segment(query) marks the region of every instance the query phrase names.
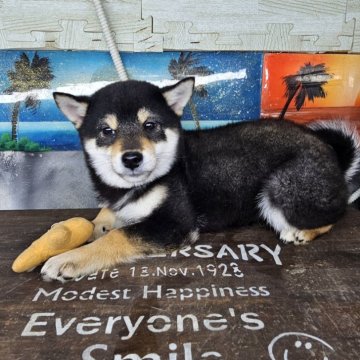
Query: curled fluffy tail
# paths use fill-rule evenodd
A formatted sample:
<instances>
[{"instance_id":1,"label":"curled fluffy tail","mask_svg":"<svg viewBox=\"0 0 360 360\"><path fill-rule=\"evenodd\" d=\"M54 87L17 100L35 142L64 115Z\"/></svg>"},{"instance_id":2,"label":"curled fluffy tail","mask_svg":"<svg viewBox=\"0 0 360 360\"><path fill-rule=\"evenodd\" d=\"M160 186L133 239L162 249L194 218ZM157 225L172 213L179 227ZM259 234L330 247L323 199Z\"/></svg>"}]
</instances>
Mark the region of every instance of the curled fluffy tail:
<instances>
[{"instance_id":1,"label":"curled fluffy tail","mask_svg":"<svg viewBox=\"0 0 360 360\"><path fill-rule=\"evenodd\" d=\"M337 120L335 121L318 121L310 124L308 127L313 130L316 135L325 142L334 148L338 158L340 167L342 168L349 190L349 197L348 202L351 203L355 202L360 196L360 137L355 127L344 121Z\"/></svg>"}]
</instances>

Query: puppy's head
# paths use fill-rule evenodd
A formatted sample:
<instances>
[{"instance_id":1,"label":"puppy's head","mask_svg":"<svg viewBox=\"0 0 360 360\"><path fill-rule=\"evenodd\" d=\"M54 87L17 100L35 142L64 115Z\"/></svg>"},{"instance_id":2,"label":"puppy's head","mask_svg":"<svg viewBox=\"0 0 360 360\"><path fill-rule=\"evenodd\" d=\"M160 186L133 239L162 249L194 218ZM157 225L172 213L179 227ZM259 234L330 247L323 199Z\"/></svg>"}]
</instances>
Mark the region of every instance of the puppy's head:
<instances>
[{"instance_id":1,"label":"puppy's head","mask_svg":"<svg viewBox=\"0 0 360 360\"><path fill-rule=\"evenodd\" d=\"M58 107L73 123L78 130L90 165L103 183L118 188L129 188L147 183L168 173L176 159L180 133L180 117L186 104L191 97L194 85L194 78L186 78L176 84L161 89L146 82L132 81L119 82L109 85L98 91L90 97L78 96L62 93L54 93L54 97Z\"/></svg>"}]
</instances>

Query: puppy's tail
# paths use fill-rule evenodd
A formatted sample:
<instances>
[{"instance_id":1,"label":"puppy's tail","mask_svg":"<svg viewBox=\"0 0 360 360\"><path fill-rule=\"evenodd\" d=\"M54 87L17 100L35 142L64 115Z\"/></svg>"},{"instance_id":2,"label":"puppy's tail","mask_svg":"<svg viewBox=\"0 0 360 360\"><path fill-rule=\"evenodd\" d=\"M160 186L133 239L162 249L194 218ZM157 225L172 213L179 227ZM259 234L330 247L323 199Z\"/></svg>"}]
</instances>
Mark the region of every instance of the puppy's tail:
<instances>
[{"instance_id":1,"label":"puppy's tail","mask_svg":"<svg viewBox=\"0 0 360 360\"><path fill-rule=\"evenodd\" d=\"M308 126L317 136L332 147L333 147L337 155L340 167L342 168L348 186L349 194L348 204L355 202L360 196L360 137L355 127L344 121L337 120L335 121L319 121L312 123Z\"/></svg>"}]
</instances>

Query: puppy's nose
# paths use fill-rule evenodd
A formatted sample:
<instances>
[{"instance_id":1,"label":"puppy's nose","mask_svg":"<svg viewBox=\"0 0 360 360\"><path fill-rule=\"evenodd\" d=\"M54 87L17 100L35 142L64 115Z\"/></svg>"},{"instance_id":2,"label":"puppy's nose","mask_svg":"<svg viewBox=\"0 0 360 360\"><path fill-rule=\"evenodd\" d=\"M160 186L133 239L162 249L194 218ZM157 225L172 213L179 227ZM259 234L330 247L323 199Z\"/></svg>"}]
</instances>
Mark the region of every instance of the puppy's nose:
<instances>
[{"instance_id":1,"label":"puppy's nose","mask_svg":"<svg viewBox=\"0 0 360 360\"><path fill-rule=\"evenodd\" d=\"M142 153L135 151L128 151L130 152L125 152L122 156L122 161L125 167L130 169L133 170L139 166L143 160L143 156Z\"/></svg>"}]
</instances>

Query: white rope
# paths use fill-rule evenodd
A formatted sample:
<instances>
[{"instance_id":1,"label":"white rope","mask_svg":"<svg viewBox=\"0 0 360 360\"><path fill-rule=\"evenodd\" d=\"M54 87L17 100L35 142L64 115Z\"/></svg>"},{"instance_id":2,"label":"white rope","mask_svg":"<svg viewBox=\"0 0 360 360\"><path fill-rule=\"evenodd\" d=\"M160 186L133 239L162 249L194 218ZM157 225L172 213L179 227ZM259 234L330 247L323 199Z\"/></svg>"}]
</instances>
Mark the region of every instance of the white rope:
<instances>
[{"instance_id":1,"label":"white rope","mask_svg":"<svg viewBox=\"0 0 360 360\"><path fill-rule=\"evenodd\" d=\"M97 16L99 21L108 47L115 67L121 81L129 80L124 66L119 53L118 49L111 32L108 21L105 14L104 10L102 6L101 0L93 0Z\"/></svg>"}]
</instances>

